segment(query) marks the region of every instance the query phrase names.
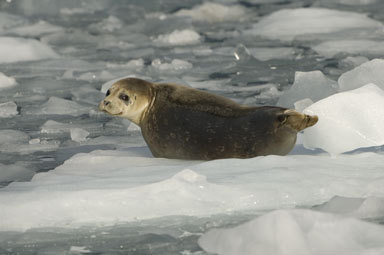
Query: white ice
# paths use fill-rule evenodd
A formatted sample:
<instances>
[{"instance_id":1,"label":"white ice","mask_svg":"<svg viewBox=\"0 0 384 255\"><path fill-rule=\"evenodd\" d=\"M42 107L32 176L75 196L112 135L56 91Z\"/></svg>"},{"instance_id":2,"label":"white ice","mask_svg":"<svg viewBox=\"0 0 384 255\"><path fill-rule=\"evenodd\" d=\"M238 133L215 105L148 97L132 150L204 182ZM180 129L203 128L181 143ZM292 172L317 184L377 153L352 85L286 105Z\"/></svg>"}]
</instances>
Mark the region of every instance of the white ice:
<instances>
[{"instance_id":1,"label":"white ice","mask_svg":"<svg viewBox=\"0 0 384 255\"><path fill-rule=\"evenodd\" d=\"M300 8L298 9L283 9L275 12L263 18L250 29L247 33L260 36L271 39L275 39L285 41L291 41L299 36L306 35L310 35L314 36L313 39L318 39L330 34L336 35L338 32L340 37L345 32L351 32L355 30L366 30L366 32L371 32L383 33L383 24L367 17L366 15L352 12L334 10L322 8ZM353 33L355 39L359 34Z\"/></svg>"},{"instance_id":2,"label":"white ice","mask_svg":"<svg viewBox=\"0 0 384 255\"><path fill-rule=\"evenodd\" d=\"M193 66L192 64L187 61L179 59L174 59L169 63L165 62L164 64L160 59L154 59L151 64L151 66L155 68L156 70L161 72L165 71L169 71L182 72L192 68Z\"/></svg>"},{"instance_id":3,"label":"white ice","mask_svg":"<svg viewBox=\"0 0 384 255\"><path fill-rule=\"evenodd\" d=\"M245 255L259 254L268 255L317 255L332 254L349 255L360 255L365 254L378 255L384 253L384 227L352 218L346 218L331 214L311 211L309 210L298 209L294 210L277 210L254 219L239 226L227 229L216 229L209 231L199 239L199 243L202 248L208 252L220 255L236 255L240 254Z\"/></svg>"},{"instance_id":4,"label":"white ice","mask_svg":"<svg viewBox=\"0 0 384 255\"><path fill-rule=\"evenodd\" d=\"M15 102L11 101L10 102L2 103L0 103L0 118L4 118L14 116L18 114L17 106Z\"/></svg>"},{"instance_id":5,"label":"white ice","mask_svg":"<svg viewBox=\"0 0 384 255\"><path fill-rule=\"evenodd\" d=\"M12 87L16 85L17 85L17 83L15 79L16 78L6 76L4 73L0 72L0 90L3 89Z\"/></svg>"},{"instance_id":6,"label":"white ice","mask_svg":"<svg viewBox=\"0 0 384 255\"><path fill-rule=\"evenodd\" d=\"M195 31L190 29L185 29L183 30L176 30L168 34L160 35L157 37L153 39L154 43L160 46L184 45L196 44L200 42L201 38L199 34Z\"/></svg>"},{"instance_id":7,"label":"white ice","mask_svg":"<svg viewBox=\"0 0 384 255\"><path fill-rule=\"evenodd\" d=\"M294 84L278 99L277 105L292 108L294 107L294 103L297 101L308 98L315 102L336 93L338 90L338 83L328 78L320 71L312 71L310 72L296 72Z\"/></svg>"},{"instance_id":8,"label":"white ice","mask_svg":"<svg viewBox=\"0 0 384 255\"><path fill-rule=\"evenodd\" d=\"M48 45L44 44L37 40L33 39L29 39L13 37L0 37L0 63L9 63L23 61L28 61L54 58L58 58L58 56Z\"/></svg>"},{"instance_id":9,"label":"white ice","mask_svg":"<svg viewBox=\"0 0 384 255\"><path fill-rule=\"evenodd\" d=\"M120 151L96 151L89 153L77 154L56 169L45 173L37 173L29 183L14 183L3 189L0 195L1 216L0 228L4 230L23 230L39 227L73 227L85 225L113 224L173 215L203 216L249 210L255 211L300 206L310 206L323 203L335 196L354 197L372 196L383 197L384 173L381 166L384 159L384 154L364 153L356 155L342 155L334 159L326 154L315 155L268 156L242 160L238 159L219 160L207 162L173 160L148 157L147 149L137 148L128 148Z\"/></svg>"},{"instance_id":10,"label":"white ice","mask_svg":"<svg viewBox=\"0 0 384 255\"><path fill-rule=\"evenodd\" d=\"M87 140L87 137L90 133L87 131L83 129L79 128L71 128L70 131L70 135L72 140L78 142L83 142Z\"/></svg>"},{"instance_id":11,"label":"white ice","mask_svg":"<svg viewBox=\"0 0 384 255\"><path fill-rule=\"evenodd\" d=\"M339 85L341 91L344 91L358 88L364 85L369 83L373 83L378 86L382 89L384 89L384 59L374 59L370 61L365 63L341 75L338 80Z\"/></svg>"},{"instance_id":12,"label":"white ice","mask_svg":"<svg viewBox=\"0 0 384 255\"><path fill-rule=\"evenodd\" d=\"M31 179L34 174L34 172L28 169L23 166L14 164L10 165L0 164L0 184L1 182L22 181L27 181Z\"/></svg>"},{"instance_id":13,"label":"white ice","mask_svg":"<svg viewBox=\"0 0 384 255\"><path fill-rule=\"evenodd\" d=\"M315 51L324 56L329 57L333 57L337 54L342 53L367 56L384 56L384 46L382 41L366 40L334 40L330 41L326 41L312 47Z\"/></svg>"},{"instance_id":14,"label":"white ice","mask_svg":"<svg viewBox=\"0 0 384 255\"><path fill-rule=\"evenodd\" d=\"M364 147L379 146L384 144L384 109L384 91L374 84L368 84L360 88L336 94L319 101L313 104L304 110L305 113L318 115L319 119L318 123L314 126L304 130L304 146L311 148L320 148L334 155Z\"/></svg>"},{"instance_id":15,"label":"white ice","mask_svg":"<svg viewBox=\"0 0 384 255\"><path fill-rule=\"evenodd\" d=\"M248 48L249 52L253 56L257 59L263 61L265 61L273 59L294 59L295 57L295 52L294 48L286 47L273 47L275 48L267 47L259 47L255 48Z\"/></svg>"},{"instance_id":16,"label":"white ice","mask_svg":"<svg viewBox=\"0 0 384 255\"><path fill-rule=\"evenodd\" d=\"M244 19L246 15L246 11L242 6L236 5L225 5L218 3L209 2L205 2L204 4L198 5L191 9L183 9L175 13L176 16L185 16L190 17L194 20L200 22L209 22L211 23L229 21L240 21Z\"/></svg>"}]
</instances>

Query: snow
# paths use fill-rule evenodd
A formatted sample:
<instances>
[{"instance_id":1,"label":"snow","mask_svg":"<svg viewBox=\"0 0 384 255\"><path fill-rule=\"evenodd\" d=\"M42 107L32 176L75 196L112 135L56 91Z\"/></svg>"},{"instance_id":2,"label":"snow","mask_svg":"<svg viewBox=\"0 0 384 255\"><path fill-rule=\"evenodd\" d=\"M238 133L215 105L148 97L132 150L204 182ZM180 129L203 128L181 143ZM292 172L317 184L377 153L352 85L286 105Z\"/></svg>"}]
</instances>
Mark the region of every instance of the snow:
<instances>
[{"instance_id":1,"label":"snow","mask_svg":"<svg viewBox=\"0 0 384 255\"><path fill-rule=\"evenodd\" d=\"M384 59L374 59L361 65L341 75L338 80L339 85L341 91L343 91L355 89L369 83L373 83L378 86L382 89L384 89L384 74L382 71L384 67Z\"/></svg>"},{"instance_id":2,"label":"snow","mask_svg":"<svg viewBox=\"0 0 384 255\"><path fill-rule=\"evenodd\" d=\"M336 93L338 90L338 83L328 78L320 71L312 71L310 72L296 72L294 84L290 87L288 91L285 91L283 95L279 99L277 105L290 108L293 108L296 101L308 98L315 102Z\"/></svg>"},{"instance_id":3,"label":"snow","mask_svg":"<svg viewBox=\"0 0 384 255\"><path fill-rule=\"evenodd\" d=\"M28 39L12 37L0 37L0 54L1 56L0 63L8 63L24 61L30 61L44 59L54 58L58 58L58 55L48 46L34 39Z\"/></svg>"},{"instance_id":4,"label":"snow","mask_svg":"<svg viewBox=\"0 0 384 255\"><path fill-rule=\"evenodd\" d=\"M180 10L175 13L176 16L185 16L190 17L194 20L200 22L207 22L214 23L216 22L235 21L243 20L246 13L245 9L241 6L237 5L231 5L227 6L222 4L210 2L205 2L204 4L198 5L193 8L189 10L185 9Z\"/></svg>"},{"instance_id":5,"label":"snow","mask_svg":"<svg viewBox=\"0 0 384 255\"><path fill-rule=\"evenodd\" d=\"M5 118L17 115L18 113L17 106L15 102L11 101L10 102L2 103L0 103L0 118Z\"/></svg>"},{"instance_id":6,"label":"snow","mask_svg":"<svg viewBox=\"0 0 384 255\"><path fill-rule=\"evenodd\" d=\"M313 47L312 47L315 51L324 56L329 58L334 56L340 53L345 53L357 55L370 56L384 56L384 46L382 41L365 40L334 40L330 41L323 42Z\"/></svg>"},{"instance_id":7,"label":"snow","mask_svg":"<svg viewBox=\"0 0 384 255\"><path fill-rule=\"evenodd\" d=\"M185 29L183 30L176 30L172 32L169 34L160 35L156 38L153 40L155 44L162 46L182 45L186 45L195 44L199 43L201 39L200 35L195 31L190 29Z\"/></svg>"},{"instance_id":8,"label":"snow","mask_svg":"<svg viewBox=\"0 0 384 255\"><path fill-rule=\"evenodd\" d=\"M208 232L199 239L199 243L202 248L208 252L221 255L234 255L238 254L249 255L253 254L274 255L280 254L285 255L295 254L298 255L347 254L351 255L370 254L382 254L384 251L384 227L351 218L343 218L330 214L297 209L295 210L279 210L268 213L242 225L228 229L215 229Z\"/></svg>"},{"instance_id":9,"label":"snow","mask_svg":"<svg viewBox=\"0 0 384 255\"><path fill-rule=\"evenodd\" d=\"M17 83L15 79L16 78L6 76L4 73L0 72L0 90L3 89L15 86L16 84L17 86Z\"/></svg>"},{"instance_id":10,"label":"snow","mask_svg":"<svg viewBox=\"0 0 384 255\"><path fill-rule=\"evenodd\" d=\"M4 230L23 230L39 227L76 227L86 225L106 225L174 215L205 216L247 210L265 210L275 208L322 204L337 195L346 197L383 196L384 175L380 162L383 162L383 154L363 153L356 155L344 155L334 158L327 155L313 155L267 156L243 160L239 159L218 160L207 162L174 160L148 157L147 153L135 148L118 151L95 151L76 155L54 170L36 174L29 183L13 183L4 189L0 194L1 217L0 228Z\"/></svg>"},{"instance_id":11,"label":"snow","mask_svg":"<svg viewBox=\"0 0 384 255\"><path fill-rule=\"evenodd\" d=\"M304 35L312 35L316 38L324 38L327 34L336 33L342 34L356 29L363 30L384 31L382 23L369 18L365 15L352 12L334 10L322 8L300 8L296 9L285 9L277 11L263 18L250 29L247 33L271 39L286 41L293 41L296 37ZM355 39L358 35L354 34Z\"/></svg>"},{"instance_id":12,"label":"snow","mask_svg":"<svg viewBox=\"0 0 384 255\"><path fill-rule=\"evenodd\" d=\"M319 101L313 104L304 110L304 113L318 115L319 119L318 123L312 127L304 130L304 146L311 148L320 148L334 155L364 147L379 146L384 144L384 129L382 129L384 122L384 91L374 84L368 84L360 88L336 94Z\"/></svg>"}]
</instances>

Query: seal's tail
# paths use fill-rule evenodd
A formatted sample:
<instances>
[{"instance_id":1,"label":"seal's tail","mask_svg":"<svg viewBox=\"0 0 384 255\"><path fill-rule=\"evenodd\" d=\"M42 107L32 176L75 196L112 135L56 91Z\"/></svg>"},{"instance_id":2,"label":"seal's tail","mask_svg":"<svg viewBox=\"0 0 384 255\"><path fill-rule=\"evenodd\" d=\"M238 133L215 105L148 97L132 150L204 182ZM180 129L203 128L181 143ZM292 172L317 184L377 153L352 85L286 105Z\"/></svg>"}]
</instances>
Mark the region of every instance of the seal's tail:
<instances>
[{"instance_id":1,"label":"seal's tail","mask_svg":"<svg viewBox=\"0 0 384 255\"><path fill-rule=\"evenodd\" d=\"M279 120L283 126L284 125L285 125L290 127L296 131L298 132L308 127L310 127L314 125L318 122L318 116L314 115L313 116L304 114L296 111L292 109L287 109L279 116Z\"/></svg>"}]
</instances>

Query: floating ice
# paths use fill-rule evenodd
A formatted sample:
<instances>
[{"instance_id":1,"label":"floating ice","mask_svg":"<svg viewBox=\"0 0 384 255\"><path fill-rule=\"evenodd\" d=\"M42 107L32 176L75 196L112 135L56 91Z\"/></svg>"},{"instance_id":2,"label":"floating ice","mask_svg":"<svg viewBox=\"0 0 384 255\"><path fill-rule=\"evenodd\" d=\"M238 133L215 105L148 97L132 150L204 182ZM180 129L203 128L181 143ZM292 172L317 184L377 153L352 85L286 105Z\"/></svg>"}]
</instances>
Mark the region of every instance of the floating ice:
<instances>
[{"instance_id":1,"label":"floating ice","mask_svg":"<svg viewBox=\"0 0 384 255\"><path fill-rule=\"evenodd\" d=\"M201 22L211 22L209 23L228 21L238 21L244 19L246 13L244 7L237 5L228 6L217 3L207 2L200 5L196 6L191 10L183 9L175 13L176 16L185 16L190 17L194 20Z\"/></svg>"},{"instance_id":2,"label":"floating ice","mask_svg":"<svg viewBox=\"0 0 384 255\"><path fill-rule=\"evenodd\" d=\"M253 254L274 255L280 254L285 255L298 254L302 255L307 254L315 255L330 254L347 254L351 255L372 254L382 254L384 251L384 227L352 218L342 218L335 215L307 210L300 210L278 210L261 216L251 221L230 229L218 229L210 230L199 239L199 244L206 252L222 255L249 255Z\"/></svg>"},{"instance_id":3,"label":"floating ice","mask_svg":"<svg viewBox=\"0 0 384 255\"><path fill-rule=\"evenodd\" d=\"M339 66L343 68L343 67L348 69L349 70L363 64L364 63L369 61L370 60L366 57L362 56L349 56L341 60Z\"/></svg>"},{"instance_id":4,"label":"floating ice","mask_svg":"<svg viewBox=\"0 0 384 255\"><path fill-rule=\"evenodd\" d=\"M120 151L96 151L76 155L54 170L36 174L29 183L14 183L0 191L0 228L5 231L10 230L23 230L39 227L74 227L84 225L113 224L173 215L202 216L248 210L252 211L301 206L311 206L324 203L336 195L348 197L361 197L365 196L384 197L384 174L381 164L384 158L383 154L365 153L354 155L341 155L335 159L325 154L313 156L309 155L269 156L242 160L238 159L217 160L206 162L173 160L148 157L148 152L141 147L127 149Z\"/></svg>"},{"instance_id":5,"label":"floating ice","mask_svg":"<svg viewBox=\"0 0 384 255\"><path fill-rule=\"evenodd\" d=\"M0 184L1 182L22 181L29 181L32 177L34 174L34 172L22 166L16 165L5 165L0 163Z\"/></svg>"},{"instance_id":6,"label":"floating ice","mask_svg":"<svg viewBox=\"0 0 384 255\"><path fill-rule=\"evenodd\" d=\"M39 37L43 35L62 31L63 29L64 28L54 25L51 24L41 20L36 23L31 25L26 25L13 28L6 31L6 34L22 36L23 37Z\"/></svg>"},{"instance_id":7,"label":"floating ice","mask_svg":"<svg viewBox=\"0 0 384 255\"><path fill-rule=\"evenodd\" d=\"M315 102L326 97L330 96L338 91L338 83L328 78L320 71L312 71L310 72L296 72L294 84L280 97L277 104L284 107L293 108L296 101L308 98Z\"/></svg>"},{"instance_id":8,"label":"floating ice","mask_svg":"<svg viewBox=\"0 0 384 255\"><path fill-rule=\"evenodd\" d=\"M15 102L11 101L10 102L2 103L0 105L0 118L9 117L14 116L18 114L17 106Z\"/></svg>"},{"instance_id":9,"label":"floating ice","mask_svg":"<svg viewBox=\"0 0 384 255\"><path fill-rule=\"evenodd\" d=\"M90 28L91 29L98 31L102 31L113 32L122 28L123 27L123 23L117 17L113 16L109 16L109 17L105 19L98 23L94 24L91 25Z\"/></svg>"},{"instance_id":10,"label":"floating ice","mask_svg":"<svg viewBox=\"0 0 384 255\"><path fill-rule=\"evenodd\" d=\"M21 144L26 143L29 141L30 137L25 133L21 131L11 130L0 130L0 143L1 145L10 144Z\"/></svg>"},{"instance_id":11,"label":"floating ice","mask_svg":"<svg viewBox=\"0 0 384 255\"><path fill-rule=\"evenodd\" d=\"M70 135L72 140L78 142L83 142L87 140L87 137L90 133L87 131L83 129L79 128L71 128L70 131Z\"/></svg>"},{"instance_id":12,"label":"floating ice","mask_svg":"<svg viewBox=\"0 0 384 255\"><path fill-rule=\"evenodd\" d=\"M273 59L294 59L295 57L295 50L294 48L286 47L276 47L272 48L262 47L259 47L255 48L249 48L250 54L256 58L257 59L263 61L265 61Z\"/></svg>"},{"instance_id":13,"label":"floating ice","mask_svg":"<svg viewBox=\"0 0 384 255\"><path fill-rule=\"evenodd\" d=\"M321 0L320 2L326 3L330 3L332 4L337 3L347 5L353 5L351 6L360 5L368 5L373 4L378 2L378 0Z\"/></svg>"},{"instance_id":14,"label":"floating ice","mask_svg":"<svg viewBox=\"0 0 384 255\"><path fill-rule=\"evenodd\" d=\"M0 12L0 33L1 33L6 30L15 27L23 25L26 23L26 20L22 17L6 13L2 12Z\"/></svg>"},{"instance_id":15,"label":"floating ice","mask_svg":"<svg viewBox=\"0 0 384 255\"><path fill-rule=\"evenodd\" d=\"M382 41L364 40L333 40L324 42L312 47L315 51L324 56L328 57L332 57L339 53L345 53L358 55L358 54L366 56L384 56L384 46Z\"/></svg>"},{"instance_id":16,"label":"floating ice","mask_svg":"<svg viewBox=\"0 0 384 255\"><path fill-rule=\"evenodd\" d=\"M29 39L10 37L0 37L0 63L7 63L23 61L29 61L36 60L53 58L57 58L58 56L50 47L38 41L33 39Z\"/></svg>"},{"instance_id":17,"label":"floating ice","mask_svg":"<svg viewBox=\"0 0 384 255\"><path fill-rule=\"evenodd\" d=\"M154 59L151 64L154 68L160 71L171 71L182 72L186 70L190 69L194 66L192 64L187 61L179 59L174 59L170 62L172 63L161 63L163 62L159 59Z\"/></svg>"},{"instance_id":18,"label":"floating ice","mask_svg":"<svg viewBox=\"0 0 384 255\"><path fill-rule=\"evenodd\" d=\"M366 219L376 219L384 217L384 198L376 197L358 198L335 196L329 201L319 206L316 206L315 209L324 212L340 214Z\"/></svg>"},{"instance_id":19,"label":"floating ice","mask_svg":"<svg viewBox=\"0 0 384 255\"><path fill-rule=\"evenodd\" d=\"M248 31L250 34L257 35L271 39L276 39L286 41L290 41L301 35L313 35L319 38L325 35L333 33L339 33L350 30L370 30L382 32L383 28L383 24L379 22L369 18L365 15L351 12L334 10L319 8L301 8L297 9L285 9L277 11L262 19L254 25L252 29ZM356 33L352 33L356 37Z\"/></svg>"},{"instance_id":20,"label":"floating ice","mask_svg":"<svg viewBox=\"0 0 384 255\"><path fill-rule=\"evenodd\" d=\"M28 110L27 113L36 115L39 114L65 115L79 116L83 114L87 114L89 112L90 108L91 107L86 107L79 104L73 101L60 98L56 97L50 97L49 100L36 110L32 109Z\"/></svg>"},{"instance_id":21,"label":"floating ice","mask_svg":"<svg viewBox=\"0 0 384 255\"><path fill-rule=\"evenodd\" d=\"M363 147L378 146L384 144L384 109L384 91L373 84L367 84L361 88L336 94L315 103L304 110L305 113L318 115L319 119L318 123L314 126L304 131L304 146L311 148L320 148L332 154L337 154L357 149Z\"/></svg>"},{"instance_id":22,"label":"floating ice","mask_svg":"<svg viewBox=\"0 0 384 255\"><path fill-rule=\"evenodd\" d=\"M196 31L189 29L185 29L183 30L176 30L169 34L161 35L160 35L156 38L153 40L156 44L161 45L183 45L196 44L200 42L200 36Z\"/></svg>"},{"instance_id":23,"label":"floating ice","mask_svg":"<svg viewBox=\"0 0 384 255\"><path fill-rule=\"evenodd\" d=\"M16 78L6 76L4 73L0 72L0 90L6 88L12 87L16 85L17 83L15 79Z\"/></svg>"},{"instance_id":24,"label":"floating ice","mask_svg":"<svg viewBox=\"0 0 384 255\"><path fill-rule=\"evenodd\" d=\"M352 90L360 87L369 83L373 83L378 86L382 89L384 89L384 59L374 59L370 61L365 63L364 63L356 68L341 75L338 80L339 85L341 91Z\"/></svg>"}]
</instances>

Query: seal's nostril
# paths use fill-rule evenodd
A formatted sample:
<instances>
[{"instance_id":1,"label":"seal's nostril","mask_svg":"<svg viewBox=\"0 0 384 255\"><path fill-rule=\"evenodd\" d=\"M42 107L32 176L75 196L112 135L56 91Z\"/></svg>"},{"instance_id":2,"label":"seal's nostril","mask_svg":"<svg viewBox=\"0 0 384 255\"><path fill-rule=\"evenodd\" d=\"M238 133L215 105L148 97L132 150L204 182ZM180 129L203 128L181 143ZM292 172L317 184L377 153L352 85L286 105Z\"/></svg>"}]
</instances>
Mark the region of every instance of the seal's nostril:
<instances>
[{"instance_id":1,"label":"seal's nostril","mask_svg":"<svg viewBox=\"0 0 384 255\"><path fill-rule=\"evenodd\" d=\"M110 101L104 100L104 105L106 106L110 104Z\"/></svg>"}]
</instances>

